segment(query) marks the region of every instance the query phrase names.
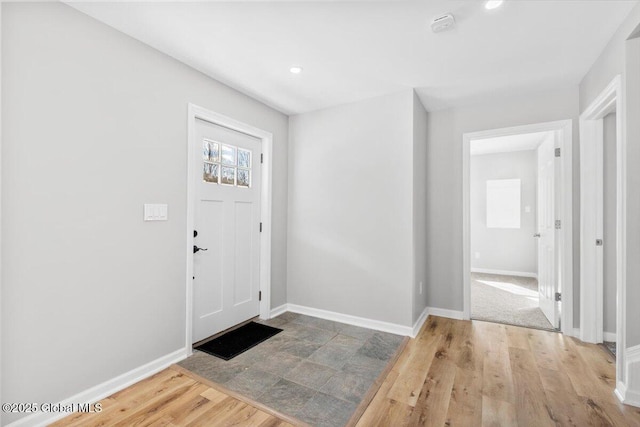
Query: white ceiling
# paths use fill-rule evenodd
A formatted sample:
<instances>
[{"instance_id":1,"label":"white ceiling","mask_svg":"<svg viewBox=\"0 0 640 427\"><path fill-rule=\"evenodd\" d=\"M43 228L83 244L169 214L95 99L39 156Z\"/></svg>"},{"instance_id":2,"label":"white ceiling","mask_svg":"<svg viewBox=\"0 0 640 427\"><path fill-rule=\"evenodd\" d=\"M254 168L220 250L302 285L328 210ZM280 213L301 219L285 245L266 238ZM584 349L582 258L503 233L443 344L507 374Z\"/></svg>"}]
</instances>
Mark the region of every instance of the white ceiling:
<instances>
[{"instance_id":1,"label":"white ceiling","mask_svg":"<svg viewBox=\"0 0 640 427\"><path fill-rule=\"evenodd\" d=\"M470 144L470 152L471 156L478 155L531 150L537 149L540 144L549 136L554 133L549 131L547 132L540 132L514 135L474 140Z\"/></svg>"},{"instance_id":2,"label":"white ceiling","mask_svg":"<svg viewBox=\"0 0 640 427\"><path fill-rule=\"evenodd\" d=\"M471 104L490 97L507 95L516 90L525 93L578 84L637 1L609 0L508 0L498 10L486 11L481 0L425 0L419 1L342 2L338 1L240 2L87 2L69 3L75 8L287 114L300 113L414 88L427 109L432 110ZM458 25L451 31L435 34L429 30L430 19L445 12L453 12ZM293 64L304 67L303 74L293 75L288 71Z\"/></svg>"}]
</instances>

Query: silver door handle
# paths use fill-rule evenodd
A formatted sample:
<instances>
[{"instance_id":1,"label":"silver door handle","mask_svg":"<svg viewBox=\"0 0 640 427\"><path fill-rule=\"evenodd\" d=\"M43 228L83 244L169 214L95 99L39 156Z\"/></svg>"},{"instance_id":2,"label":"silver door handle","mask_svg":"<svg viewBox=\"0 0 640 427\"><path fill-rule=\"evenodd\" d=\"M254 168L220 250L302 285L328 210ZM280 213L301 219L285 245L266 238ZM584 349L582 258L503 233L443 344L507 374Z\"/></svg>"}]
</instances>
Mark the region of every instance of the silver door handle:
<instances>
[{"instance_id":1,"label":"silver door handle","mask_svg":"<svg viewBox=\"0 0 640 427\"><path fill-rule=\"evenodd\" d=\"M541 234L539 233L535 233L533 236L533 237L538 238L542 237L541 236Z\"/></svg>"}]
</instances>

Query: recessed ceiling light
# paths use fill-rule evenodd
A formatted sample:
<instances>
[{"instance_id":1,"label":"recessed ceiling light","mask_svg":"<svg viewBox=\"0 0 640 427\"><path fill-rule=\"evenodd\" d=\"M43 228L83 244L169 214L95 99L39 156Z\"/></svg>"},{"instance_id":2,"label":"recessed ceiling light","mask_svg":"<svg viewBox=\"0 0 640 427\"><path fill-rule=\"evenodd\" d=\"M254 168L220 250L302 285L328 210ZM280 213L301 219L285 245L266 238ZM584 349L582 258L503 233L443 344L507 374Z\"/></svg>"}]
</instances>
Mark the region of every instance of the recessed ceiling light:
<instances>
[{"instance_id":1,"label":"recessed ceiling light","mask_svg":"<svg viewBox=\"0 0 640 427\"><path fill-rule=\"evenodd\" d=\"M485 4L485 8L489 10L495 9L499 7L503 4L504 0L488 0Z\"/></svg>"},{"instance_id":2,"label":"recessed ceiling light","mask_svg":"<svg viewBox=\"0 0 640 427\"><path fill-rule=\"evenodd\" d=\"M300 74L303 70L303 68L299 66L294 66L290 67L290 72L294 74Z\"/></svg>"}]
</instances>

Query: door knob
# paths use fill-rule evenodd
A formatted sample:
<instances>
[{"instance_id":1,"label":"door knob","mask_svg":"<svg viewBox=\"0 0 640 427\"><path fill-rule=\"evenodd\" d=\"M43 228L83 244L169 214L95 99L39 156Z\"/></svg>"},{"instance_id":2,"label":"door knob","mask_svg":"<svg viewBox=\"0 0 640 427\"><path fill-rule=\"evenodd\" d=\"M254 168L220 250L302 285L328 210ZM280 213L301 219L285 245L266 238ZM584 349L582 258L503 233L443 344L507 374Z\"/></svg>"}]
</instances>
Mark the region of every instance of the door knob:
<instances>
[{"instance_id":1,"label":"door knob","mask_svg":"<svg viewBox=\"0 0 640 427\"><path fill-rule=\"evenodd\" d=\"M206 251L209 249L205 248L200 248L195 245L193 247L193 252L194 254L198 252L199 251Z\"/></svg>"},{"instance_id":2,"label":"door knob","mask_svg":"<svg viewBox=\"0 0 640 427\"><path fill-rule=\"evenodd\" d=\"M533 237L538 238L542 237L541 236L541 234L539 233L535 233L533 236Z\"/></svg>"}]
</instances>

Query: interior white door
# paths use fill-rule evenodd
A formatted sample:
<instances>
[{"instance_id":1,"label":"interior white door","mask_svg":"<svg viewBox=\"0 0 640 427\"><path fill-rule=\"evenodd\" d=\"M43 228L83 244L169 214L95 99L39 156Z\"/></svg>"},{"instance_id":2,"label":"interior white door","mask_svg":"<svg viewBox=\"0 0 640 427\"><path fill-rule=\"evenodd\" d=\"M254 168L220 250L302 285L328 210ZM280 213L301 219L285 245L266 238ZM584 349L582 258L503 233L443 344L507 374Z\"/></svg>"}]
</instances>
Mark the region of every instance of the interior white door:
<instances>
[{"instance_id":1,"label":"interior white door","mask_svg":"<svg viewBox=\"0 0 640 427\"><path fill-rule=\"evenodd\" d=\"M197 167L195 173L195 227L197 235L194 239L193 330L193 343L201 340L251 318L259 314L260 215L261 179L261 143L260 139L208 122L196 120L197 151L193 153Z\"/></svg>"},{"instance_id":2,"label":"interior white door","mask_svg":"<svg viewBox=\"0 0 640 427\"><path fill-rule=\"evenodd\" d=\"M539 295L539 306L549 321L555 328L559 328L559 305L555 300L555 296L558 289L558 284L556 271L555 252L556 245L555 238L555 137L549 137L537 148L538 174L537 203L538 241L538 273Z\"/></svg>"}]
</instances>

